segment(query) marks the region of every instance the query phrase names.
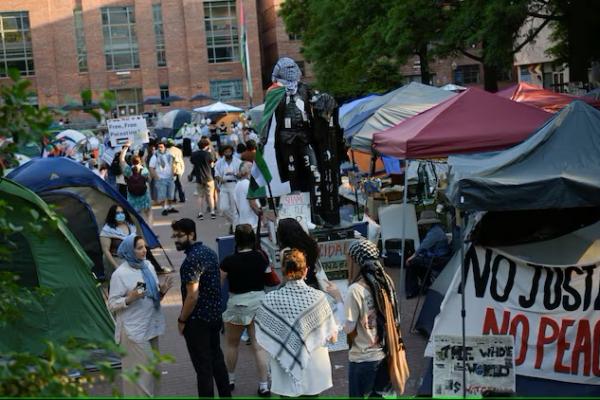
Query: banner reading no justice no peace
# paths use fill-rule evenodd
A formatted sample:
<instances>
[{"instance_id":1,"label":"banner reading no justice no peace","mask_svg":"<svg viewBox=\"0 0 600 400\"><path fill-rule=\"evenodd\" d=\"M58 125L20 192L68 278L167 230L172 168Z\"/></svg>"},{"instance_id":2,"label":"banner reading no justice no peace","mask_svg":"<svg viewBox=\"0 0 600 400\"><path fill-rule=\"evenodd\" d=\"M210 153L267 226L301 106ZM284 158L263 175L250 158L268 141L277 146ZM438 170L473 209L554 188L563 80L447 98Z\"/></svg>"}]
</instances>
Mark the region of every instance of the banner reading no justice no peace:
<instances>
[{"instance_id":1,"label":"banner reading no justice no peace","mask_svg":"<svg viewBox=\"0 0 600 400\"><path fill-rule=\"evenodd\" d=\"M466 335L509 334L514 336L516 374L521 375L575 383L600 385L600 269L598 264L570 266L553 266L532 264L492 249L473 246L467 252L465 258ZM458 272L451 283L449 291L443 303L431 337L438 335L461 335L460 313L461 307L460 282L460 272ZM426 349L426 356L433 357L433 347L431 342Z\"/></svg>"}]
</instances>

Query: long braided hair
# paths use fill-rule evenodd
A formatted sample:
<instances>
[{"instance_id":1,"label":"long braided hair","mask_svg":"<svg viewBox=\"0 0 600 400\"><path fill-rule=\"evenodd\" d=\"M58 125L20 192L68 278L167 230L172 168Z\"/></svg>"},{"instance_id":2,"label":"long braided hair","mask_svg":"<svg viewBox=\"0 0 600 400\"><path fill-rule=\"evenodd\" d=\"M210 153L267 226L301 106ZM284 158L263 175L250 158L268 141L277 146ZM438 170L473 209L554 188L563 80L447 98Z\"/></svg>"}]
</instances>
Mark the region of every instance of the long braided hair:
<instances>
[{"instance_id":1,"label":"long braided hair","mask_svg":"<svg viewBox=\"0 0 600 400\"><path fill-rule=\"evenodd\" d=\"M399 311L396 293L393 282L389 276L385 273L384 269L379 260L379 252L376 246L372 242L362 239L353 243L349 249L349 254L360 267L360 274L356 277L355 281L359 280L361 276L368 286L375 301L377 316L376 320L378 336L383 343L385 336L385 303L384 296L387 296L393 308L394 322L397 328L399 325Z\"/></svg>"}]
</instances>

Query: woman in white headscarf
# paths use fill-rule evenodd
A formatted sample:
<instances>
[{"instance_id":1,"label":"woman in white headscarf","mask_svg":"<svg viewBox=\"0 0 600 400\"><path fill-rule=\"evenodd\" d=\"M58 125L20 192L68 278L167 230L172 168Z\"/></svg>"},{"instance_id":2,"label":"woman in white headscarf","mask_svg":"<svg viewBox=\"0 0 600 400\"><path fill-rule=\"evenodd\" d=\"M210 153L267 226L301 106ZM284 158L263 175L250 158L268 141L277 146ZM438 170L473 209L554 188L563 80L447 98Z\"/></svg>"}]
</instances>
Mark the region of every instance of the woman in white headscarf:
<instances>
[{"instance_id":1,"label":"woman in white headscarf","mask_svg":"<svg viewBox=\"0 0 600 400\"><path fill-rule=\"evenodd\" d=\"M118 249L118 255L124 262L116 269L111 278L108 305L110 310L116 314L116 320L115 341L125 349L126 354L122 359L122 371L131 372L137 365L148 365L152 357L153 350L158 350L158 336L165 333L165 319L161 308L160 302L172 285L172 280L170 276L166 278L164 283L160 284L154 268L150 262L146 260L146 245L144 240L141 236L130 235L123 240ZM155 377L149 372L141 370L138 379L133 382L123 379L123 396L155 396L157 389L157 382Z\"/></svg>"}]
</instances>

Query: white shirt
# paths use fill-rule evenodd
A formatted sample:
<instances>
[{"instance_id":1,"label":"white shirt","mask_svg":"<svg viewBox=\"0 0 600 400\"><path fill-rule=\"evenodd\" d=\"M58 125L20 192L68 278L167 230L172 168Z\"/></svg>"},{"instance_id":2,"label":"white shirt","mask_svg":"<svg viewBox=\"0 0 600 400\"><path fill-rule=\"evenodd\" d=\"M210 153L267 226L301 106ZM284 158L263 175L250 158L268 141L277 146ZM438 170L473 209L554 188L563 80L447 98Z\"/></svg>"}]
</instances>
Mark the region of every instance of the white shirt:
<instances>
[{"instance_id":1,"label":"white shirt","mask_svg":"<svg viewBox=\"0 0 600 400\"><path fill-rule=\"evenodd\" d=\"M155 169L157 174L160 179L170 179L174 177L173 172L173 156L169 152L165 151L163 155L166 162L163 168L158 161L158 156L159 156L158 152L153 155L150 160L149 167Z\"/></svg>"},{"instance_id":2,"label":"white shirt","mask_svg":"<svg viewBox=\"0 0 600 400\"><path fill-rule=\"evenodd\" d=\"M292 375L286 372L278 361L272 358L270 360L270 366L272 382L271 389L272 392L279 395L295 397L302 395L314 395L319 394L333 386L332 379L332 371L328 348L324 346L316 348L311 354L310 360L303 371L300 382L296 382L292 377Z\"/></svg>"},{"instance_id":3,"label":"white shirt","mask_svg":"<svg viewBox=\"0 0 600 400\"><path fill-rule=\"evenodd\" d=\"M225 157L221 157L217 162L215 166L215 176L222 178L225 182L230 181L238 181L236 176L239 172L241 164L241 160L234 157L233 156L230 162L226 161Z\"/></svg>"},{"instance_id":4,"label":"white shirt","mask_svg":"<svg viewBox=\"0 0 600 400\"><path fill-rule=\"evenodd\" d=\"M116 320L115 339L116 343L120 343L121 332L124 330L130 340L137 343L142 343L165 333L165 319L161 308L155 309L153 300L147 297L141 298L126 306L126 301L127 292L135 288L138 282L144 282L143 276L141 270L133 268L126 262L123 262L115 271L112 275L110 285L108 304L110 311L116 313ZM156 281L157 289L159 282L154 267L146 260L149 269Z\"/></svg>"},{"instance_id":5,"label":"white shirt","mask_svg":"<svg viewBox=\"0 0 600 400\"><path fill-rule=\"evenodd\" d=\"M234 227L241 224L250 224L255 230L258 223L258 216L252 209L249 203L258 201L254 199L247 199L248 192L250 183L249 179L241 179L236 185L234 192L234 199L237 210L237 214L234 220Z\"/></svg>"}]
</instances>

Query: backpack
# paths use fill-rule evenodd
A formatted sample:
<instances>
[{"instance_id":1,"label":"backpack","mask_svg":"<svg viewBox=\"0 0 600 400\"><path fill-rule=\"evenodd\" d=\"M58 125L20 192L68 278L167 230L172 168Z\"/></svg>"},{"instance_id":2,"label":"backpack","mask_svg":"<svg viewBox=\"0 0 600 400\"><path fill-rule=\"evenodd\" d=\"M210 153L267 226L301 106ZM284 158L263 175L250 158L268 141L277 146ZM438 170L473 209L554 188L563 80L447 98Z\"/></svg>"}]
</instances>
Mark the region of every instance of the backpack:
<instances>
[{"instance_id":1,"label":"backpack","mask_svg":"<svg viewBox=\"0 0 600 400\"><path fill-rule=\"evenodd\" d=\"M127 189L130 194L134 196L141 196L145 194L147 190L146 179L137 168L132 168L132 175L128 177L127 182Z\"/></svg>"},{"instance_id":2,"label":"backpack","mask_svg":"<svg viewBox=\"0 0 600 400\"><path fill-rule=\"evenodd\" d=\"M110 172L113 176L117 176L122 174L123 173L122 169L120 165L120 161L118 156L118 152L114 157L109 168Z\"/></svg>"}]
</instances>

